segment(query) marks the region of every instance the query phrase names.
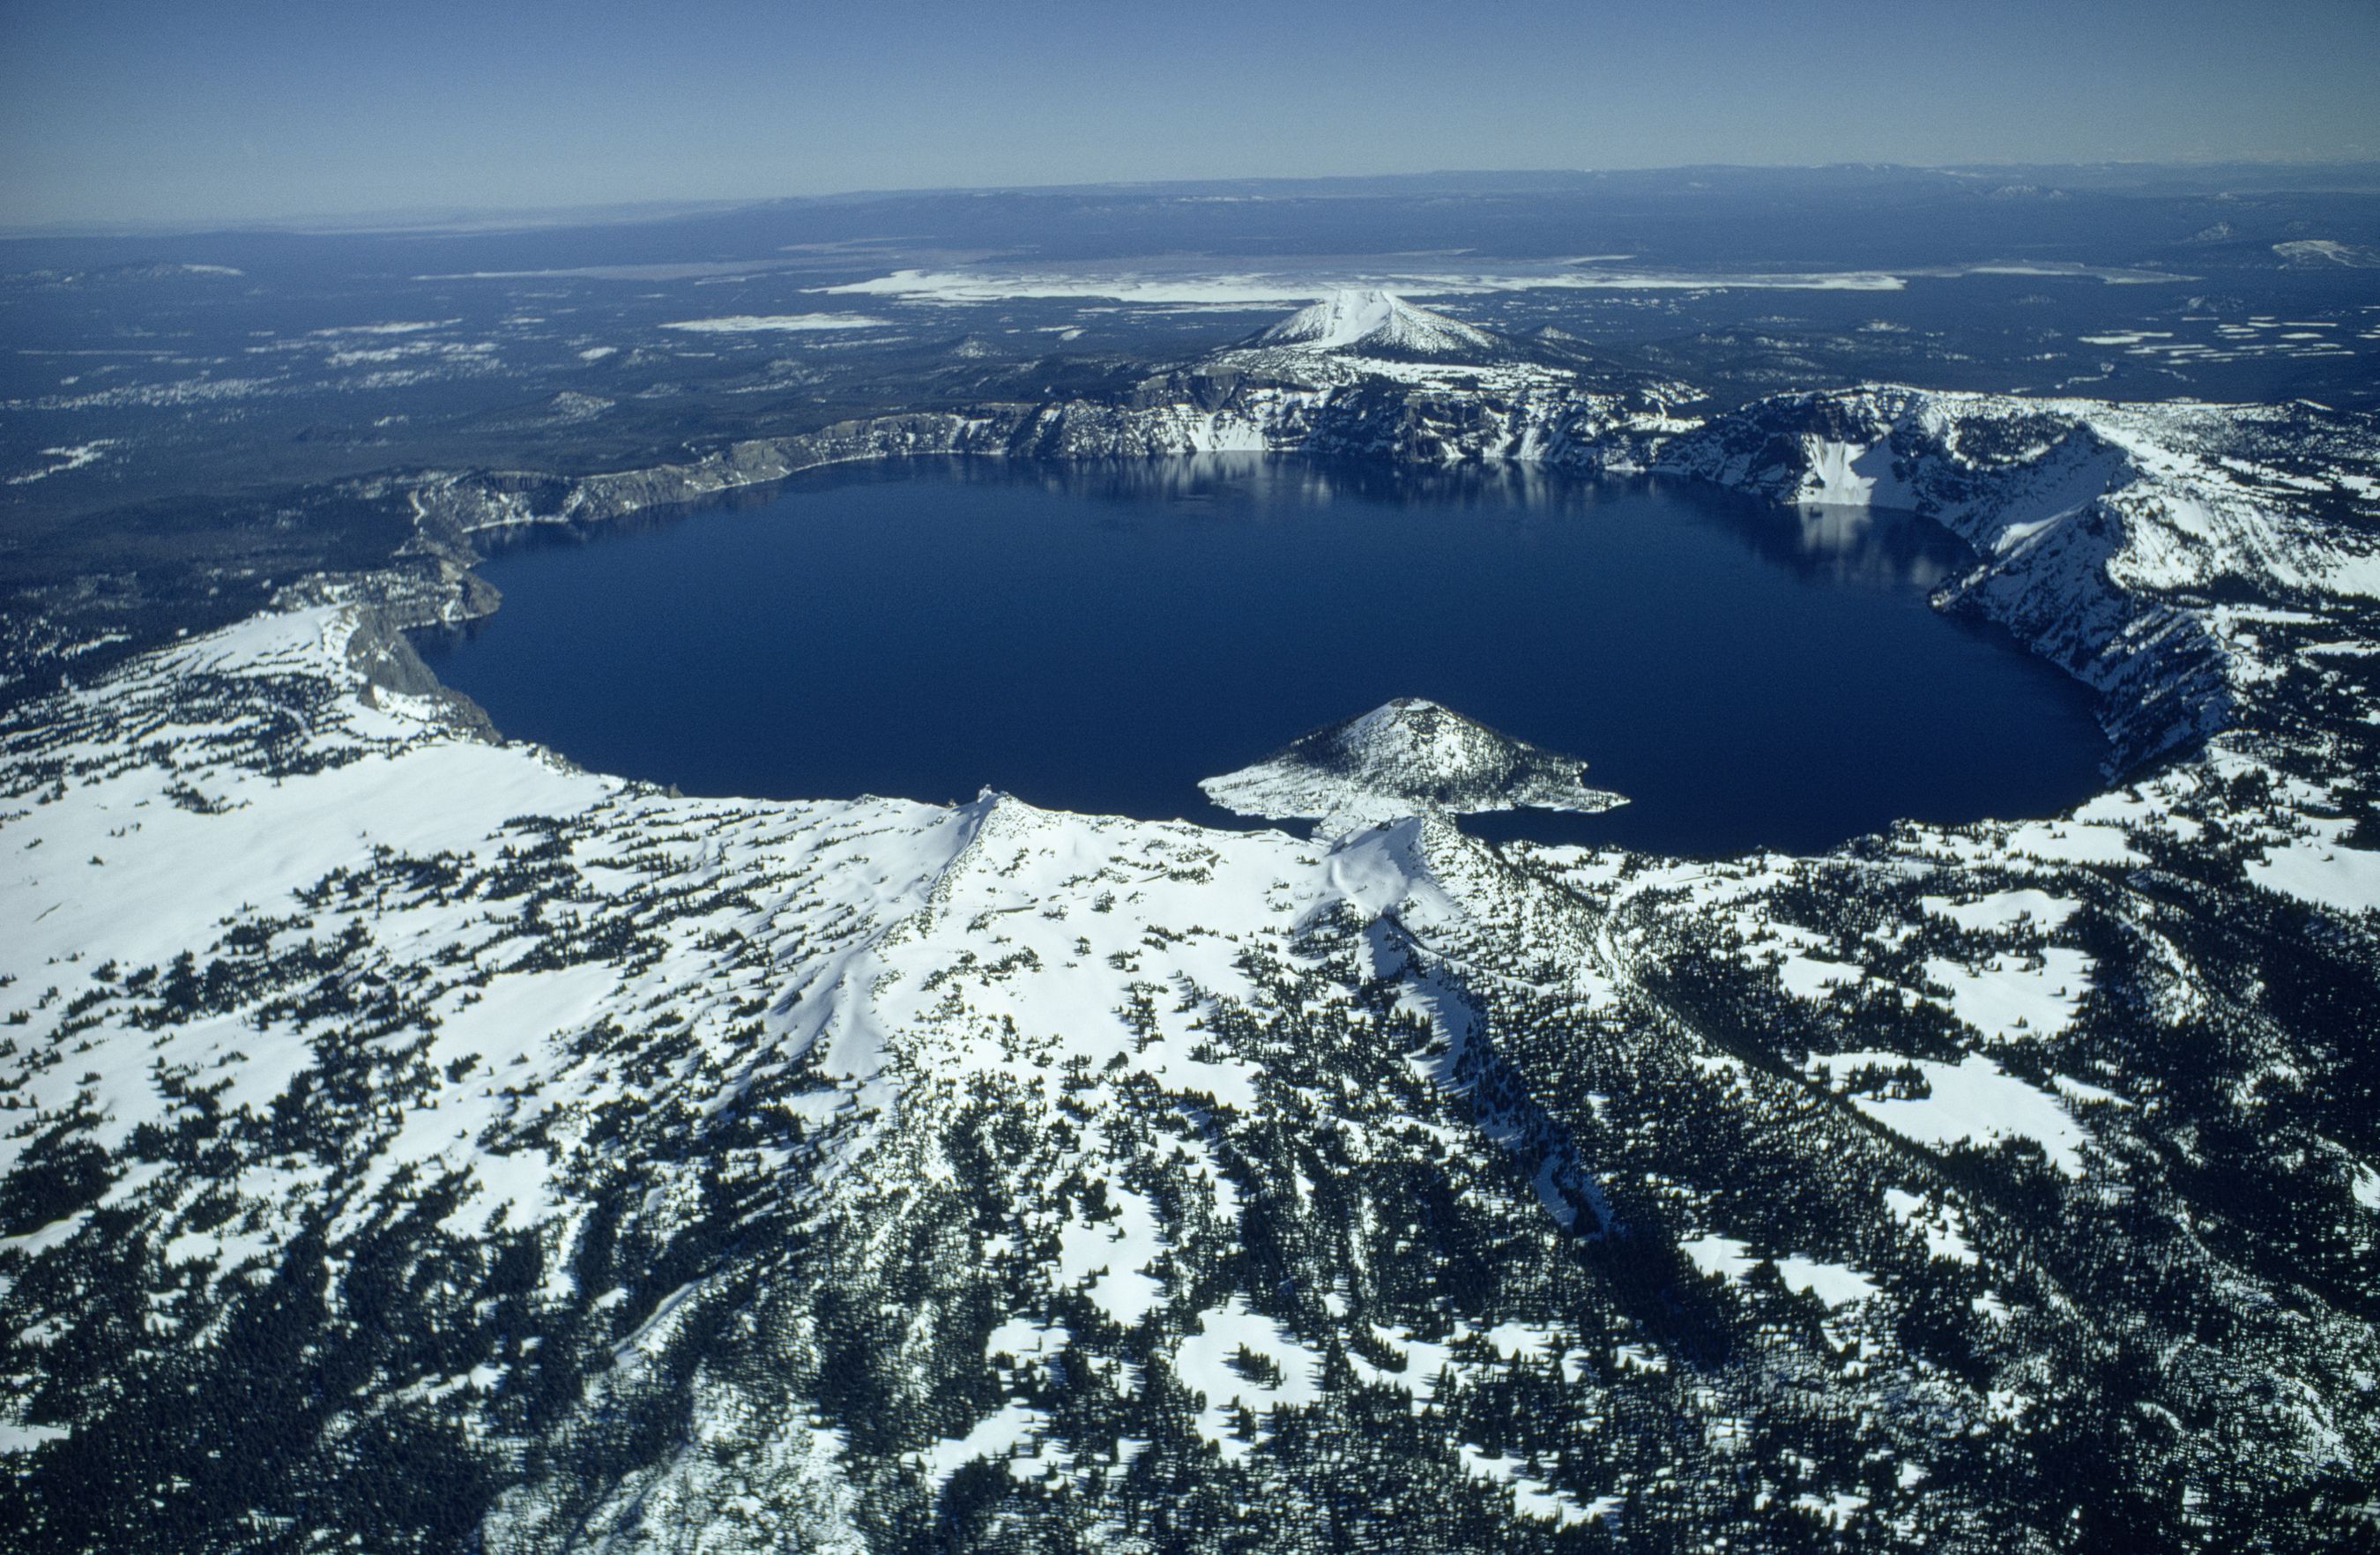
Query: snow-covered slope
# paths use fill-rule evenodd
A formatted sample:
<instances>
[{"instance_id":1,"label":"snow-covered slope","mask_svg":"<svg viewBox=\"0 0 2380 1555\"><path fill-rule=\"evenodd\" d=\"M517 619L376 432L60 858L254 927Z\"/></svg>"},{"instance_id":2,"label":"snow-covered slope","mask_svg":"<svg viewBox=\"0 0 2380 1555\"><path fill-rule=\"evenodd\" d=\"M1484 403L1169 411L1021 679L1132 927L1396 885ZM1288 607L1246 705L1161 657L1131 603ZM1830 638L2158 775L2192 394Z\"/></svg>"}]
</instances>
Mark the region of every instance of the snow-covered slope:
<instances>
[{"instance_id":1,"label":"snow-covered slope","mask_svg":"<svg viewBox=\"0 0 2380 1555\"><path fill-rule=\"evenodd\" d=\"M2380 687L2372 423L2303 408L2136 407L1876 389L1767 400L1701 427L1573 383L1512 394L1450 378L1353 386L1155 381L1145 396L876 419L611 476L418 480L415 546L382 570L293 585L276 610L0 717L0 1453L15 1471L0 1539L20 1549L673 1549L1315 1547L1552 1550L1567 1534L1633 1548L2337 1548L2361 1534L2379 1460L2380 1151L2369 1012L2380 1003ZM1960 528L1981 556L1955 594L2092 683L2154 765L2068 815L1953 828L1905 825L1826 857L1693 861L1477 842L1439 813L1577 785L1579 769L1417 701L1376 711L1232 778L1238 799L1403 817L1318 841L1044 812L990 794L965 806L682 799L502 743L432 682L389 628L484 612L467 545L486 528L601 519L846 456L1179 452L1224 432L1272 448L1663 470L1791 500L1907 500Z\"/></svg>"},{"instance_id":2,"label":"snow-covered slope","mask_svg":"<svg viewBox=\"0 0 2380 1555\"><path fill-rule=\"evenodd\" d=\"M1507 349L1497 336L1437 311L1407 302L1384 289L1342 289L1268 327L1257 335L1252 345L1396 358L1479 360Z\"/></svg>"},{"instance_id":3,"label":"snow-covered slope","mask_svg":"<svg viewBox=\"0 0 2380 1555\"><path fill-rule=\"evenodd\" d=\"M2285 1070L2317 1111L2285 1141L2296 1202L2353 1208L2369 1121L2329 1107L2338 1036L2223 979L2175 903L2140 897L2142 859L2223 875L2268 847L2289 888L2319 886L2342 844L2289 819L2338 797L2234 752L2051 824L1906 832L1860 859L1694 864L1478 844L1428 815L1323 842L1041 812L991 794L965 806L684 800L483 741L442 705L367 680L369 606L283 613L153 657L6 723L0 937L7 1138L0 1146L1 1446L29 1474L6 1524L29 1548L238 1548L260 1527L490 1550L900 1548L934 1528L1224 1532L1239 1506L1415 1548L1538 1548L1584 1523L1652 1545L1670 1518L1757 1547L1802 1497L1898 1540L2066 1523L2063 1462L2105 1463L2141 1405L2216 1423L2138 1452L2172 1473L2266 1486L2235 1514L2265 1529L2376 1453L2350 1379L2380 1364L2371 1326L2305 1282L2350 1281L2369 1232L2286 1254L2200 1246L2228 1201L2178 1182L2173 1210L2139 1207L2175 1111L2200 1132ZM1478 773L1513 748L1414 703L1342 727L1366 772ZM2220 932L2300 959L2288 990L2358 998L2351 928L2309 944L2288 912L2233 892ZM2102 1330L2151 1247L2178 1330L2126 1307L2165 1367L2128 1371ZM2193 865L2170 844L2221 829L2226 851ZM1779 1465L1732 1446L1754 1420Z\"/></svg>"},{"instance_id":4,"label":"snow-covered slope","mask_svg":"<svg viewBox=\"0 0 2380 1555\"><path fill-rule=\"evenodd\" d=\"M1213 802L1237 813L1277 819L1313 819L1318 837L1416 815L1474 813L1527 808L1592 813L1626 802L1621 796L1585 785L1583 761L1514 740L1427 699L1401 697L1371 711L1305 735L1257 764L1200 783Z\"/></svg>"},{"instance_id":5,"label":"snow-covered slope","mask_svg":"<svg viewBox=\"0 0 2380 1555\"><path fill-rule=\"evenodd\" d=\"M2301 406L2125 405L1877 387L1765 400L1666 443L1657 467L1790 503L1870 502L1912 507L1960 533L1982 559L1946 592L1945 602L2000 622L2034 650L2101 690L2121 759L2134 761L2201 738L2230 719L2271 669L2219 626L2219 601L2252 596L2321 613L2359 613L2380 590L2380 444L2368 421Z\"/></svg>"}]
</instances>

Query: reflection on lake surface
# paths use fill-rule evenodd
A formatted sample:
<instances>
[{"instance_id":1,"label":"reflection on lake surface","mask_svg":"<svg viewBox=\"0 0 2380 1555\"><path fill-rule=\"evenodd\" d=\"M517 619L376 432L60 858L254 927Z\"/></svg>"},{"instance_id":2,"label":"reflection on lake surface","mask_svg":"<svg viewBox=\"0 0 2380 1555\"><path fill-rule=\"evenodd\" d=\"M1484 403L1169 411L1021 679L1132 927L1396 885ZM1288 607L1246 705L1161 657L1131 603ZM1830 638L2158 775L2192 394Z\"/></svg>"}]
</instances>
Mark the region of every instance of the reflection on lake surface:
<instances>
[{"instance_id":1,"label":"reflection on lake surface","mask_svg":"<svg viewBox=\"0 0 2380 1555\"><path fill-rule=\"evenodd\" d=\"M1195 781L1244 765L1305 730L1406 694L1426 696L1525 739L1585 756L1594 780L1635 801L1605 816L1483 818L1478 830L1703 854L1824 846L1905 816L1948 820L2048 812L2091 792L2103 749L2082 690L2002 639L1932 613L1925 595L1971 559L1953 536L1910 516L1850 509L1780 509L1678 483L1577 481L1524 466L1446 472L1239 456L1110 464L1026 465L941 460L849 468L798 480L758 503L574 543L528 544L485 565L506 602L481 630L425 646L441 675L480 700L506 732L544 741L589 765L714 795L967 796L986 784L1045 806L1244 825L1206 805Z\"/></svg>"},{"instance_id":2,"label":"reflection on lake surface","mask_svg":"<svg viewBox=\"0 0 2380 1555\"><path fill-rule=\"evenodd\" d=\"M1907 516L1852 506L1805 506L1793 510L1797 524L1791 564L1806 572L1822 571L1834 581L1930 590L1951 577L1957 557L1946 554L1942 537L1932 526L1911 522ZM1769 512L1746 516L1756 539L1785 532Z\"/></svg>"}]
</instances>

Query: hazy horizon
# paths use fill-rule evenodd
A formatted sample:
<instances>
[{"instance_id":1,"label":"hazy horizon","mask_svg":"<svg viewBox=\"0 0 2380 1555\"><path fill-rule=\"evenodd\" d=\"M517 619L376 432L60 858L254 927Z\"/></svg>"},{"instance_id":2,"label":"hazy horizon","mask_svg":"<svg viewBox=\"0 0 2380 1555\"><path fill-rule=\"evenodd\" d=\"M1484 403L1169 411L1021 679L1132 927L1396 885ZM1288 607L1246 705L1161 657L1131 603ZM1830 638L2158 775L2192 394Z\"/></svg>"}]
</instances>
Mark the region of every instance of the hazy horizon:
<instances>
[{"instance_id":1,"label":"hazy horizon","mask_svg":"<svg viewBox=\"0 0 2380 1555\"><path fill-rule=\"evenodd\" d=\"M1385 193L1411 192L1394 187L1444 182L1466 191L1494 192L1494 180L1627 178L1666 173L1818 173L1870 170L1951 176L2182 174L2234 171L2314 174L2333 171L2380 179L2380 157L2035 162L1898 163L1882 161L1685 163L1586 168L1428 168L1341 174L1203 176L1038 183L930 184L757 193L701 199L660 196L603 201L486 204L439 202L346 211L302 211L242 217L74 218L17 225L0 219L0 240L169 237L217 232L309 235L459 235L662 221L681 216L808 201L832 203L920 197L1008 194L1042 195L1189 191L1204 187L1379 185Z\"/></svg>"},{"instance_id":2,"label":"hazy horizon","mask_svg":"<svg viewBox=\"0 0 2380 1555\"><path fill-rule=\"evenodd\" d=\"M1307 4L1285 23L1278 7L1220 0L1189 18L1038 0L992 12L914 1L853 13L735 0L656 19L618 4L408 6L402 15L273 3L194 8L118 0L56 11L0 0L1 227L18 231L341 221L409 213L512 213L895 191L1394 176L1402 170L1811 166L1876 163L1925 166L2357 163L2380 156L2380 11L2345 0L2295 0L2247 18L2209 0L2157 5L2120 0L2080 15L2034 0L1980 14L1962 6L1914 4L1886 18L1843 0L1756 6L1703 1L1660 11L1524 1L1459 19L1407 1Z\"/></svg>"}]
</instances>

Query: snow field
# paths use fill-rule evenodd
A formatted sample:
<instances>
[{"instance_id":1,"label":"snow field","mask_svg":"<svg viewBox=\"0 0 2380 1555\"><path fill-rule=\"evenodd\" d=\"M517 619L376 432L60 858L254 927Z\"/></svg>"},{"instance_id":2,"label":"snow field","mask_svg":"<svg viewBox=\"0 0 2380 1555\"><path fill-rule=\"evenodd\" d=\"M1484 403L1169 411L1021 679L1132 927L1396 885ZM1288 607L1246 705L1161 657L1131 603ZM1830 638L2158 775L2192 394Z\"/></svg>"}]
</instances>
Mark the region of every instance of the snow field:
<instances>
[{"instance_id":1,"label":"snow field","mask_svg":"<svg viewBox=\"0 0 2380 1555\"><path fill-rule=\"evenodd\" d=\"M1233 1411L1241 1407L1260 1415L1281 1404L1309 1404L1319 1397L1316 1383L1322 1357L1289 1335L1272 1318L1251 1311L1236 1294L1224 1306L1199 1313L1197 1331L1184 1336L1175 1347L1171 1367L1183 1386L1207 1401L1196 1421L1200 1434L1218 1446L1227 1462L1238 1462L1255 1446L1232 1427ZM1269 1369L1271 1377L1251 1376L1252 1371ZM1259 1358L1257 1367L1246 1365L1247 1355Z\"/></svg>"},{"instance_id":2,"label":"snow field","mask_svg":"<svg viewBox=\"0 0 2380 1555\"><path fill-rule=\"evenodd\" d=\"M1869 1064L1889 1071L1907 1066L1921 1072L1932 1092L1927 1098L1851 1096L1852 1104L1878 1124L1916 1142L1937 1147L1964 1142L1982 1144L2007 1138L2028 1139L2040 1146L2055 1169L2074 1177L2085 1170L2082 1150L2090 1136L2054 1098L2008 1074L1981 1054L1970 1054L1955 1065L1887 1051L1857 1051L1815 1057L1809 1061L1813 1077L1843 1076Z\"/></svg>"},{"instance_id":3,"label":"snow field","mask_svg":"<svg viewBox=\"0 0 2380 1555\"><path fill-rule=\"evenodd\" d=\"M724 334L820 332L893 327L893 322L857 314L813 313L784 315L731 315L664 322L659 327L686 333Z\"/></svg>"}]
</instances>

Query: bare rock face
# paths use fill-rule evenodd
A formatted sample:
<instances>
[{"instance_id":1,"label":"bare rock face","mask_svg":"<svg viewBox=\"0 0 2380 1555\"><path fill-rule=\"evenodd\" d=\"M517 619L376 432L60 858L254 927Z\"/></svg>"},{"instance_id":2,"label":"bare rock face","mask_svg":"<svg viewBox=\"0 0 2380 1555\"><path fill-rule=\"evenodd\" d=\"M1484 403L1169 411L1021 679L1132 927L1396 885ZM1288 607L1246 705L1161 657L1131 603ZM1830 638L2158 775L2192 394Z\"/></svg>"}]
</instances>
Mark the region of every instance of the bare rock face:
<instances>
[{"instance_id":1,"label":"bare rock face","mask_svg":"<svg viewBox=\"0 0 2380 1555\"><path fill-rule=\"evenodd\" d=\"M1201 788L1217 805L1237 813L1276 819L1313 819L1318 836L1334 835L1363 826L1415 816L1475 813L1528 808L1592 814L1627 802L1621 796L1585 785L1583 760L1518 741L1422 698L1399 698L1362 715L1308 733L1258 764L1202 782Z\"/></svg>"}]
</instances>

